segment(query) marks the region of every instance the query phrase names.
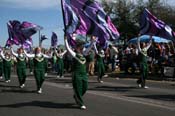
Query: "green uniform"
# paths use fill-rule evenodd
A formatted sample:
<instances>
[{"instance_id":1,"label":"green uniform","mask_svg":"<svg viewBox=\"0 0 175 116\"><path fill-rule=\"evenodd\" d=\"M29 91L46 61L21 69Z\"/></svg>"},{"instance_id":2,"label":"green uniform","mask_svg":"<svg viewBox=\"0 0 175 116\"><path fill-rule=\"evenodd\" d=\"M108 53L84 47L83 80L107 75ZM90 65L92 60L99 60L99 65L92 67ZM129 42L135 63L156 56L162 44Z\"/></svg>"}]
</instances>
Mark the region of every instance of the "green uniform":
<instances>
[{"instance_id":1,"label":"green uniform","mask_svg":"<svg viewBox=\"0 0 175 116\"><path fill-rule=\"evenodd\" d=\"M105 69L102 55L98 54L97 55L97 68L98 76L98 80L101 80L103 76L105 73Z\"/></svg>"},{"instance_id":2,"label":"green uniform","mask_svg":"<svg viewBox=\"0 0 175 116\"><path fill-rule=\"evenodd\" d=\"M57 60L58 72L58 76L61 76L59 77L63 76L64 70L64 65L63 58L62 57L58 57Z\"/></svg>"},{"instance_id":3,"label":"green uniform","mask_svg":"<svg viewBox=\"0 0 175 116\"><path fill-rule=\"evenodd\" d=\"M19 56L18 58L17 56L17 67L16 65L17 69L17 73L20 86L25 83L26 79L26 61L25 63L26 59L23 55L23 57Z\"/></svg>"},{"instance_id":4,"label":"green uniform","mask_svg":"<svg viewBox=\"0 0 175 116\"><path fill-rule=\"evenodd\" d=\"M85 64L86 60L85 57L79 54L76 54L76 58L74 58L73 67L73 79L72 77L73 84L74 94L75 92L74 98L77 104L81 106L85 104L84 103L82 97L86 92L88 87L88 81L86 69L86 65ZM80 63L78 60L82 61L83 63L84 61L84 64Z\"/></svg>"},{"instance_id":5,"label":"green uniform","mask_svg":"<svg viewBox=\"0 0 175 116\"><path fill-rule=\"evenodd\" d=\"M149 44L150 45L146 45L148 46L142 48L141 50L140 45L140 39L139 37L137 41L139 53L140 66L140 70L141 76L139 80L137 82L139 85L140 88L140 83L142 88L148 88L145 86L146 80L146 79L148 76L148 70L147 57L147 55L148 57L147 52L150 47L152 43L152 36L150 36L150 40L151 40Z\"/></svg>"},{"instance_id":6,"label":"green uniform","mask_svg":"<svg viewBox=\"0 0 175 116\"><path fill-rule=\"evenodd\" d=\"M44 57L43 56L41 57L34 56L36 57L33 59L34 65L34 74L36 81L37 86L37 90L39 90L41 87L45 79L45 75L44 77L45 71L45 66Z\"/></svg>"},{"instance_id":7,"label":"green uniform","mask_svg":"<svg viewBox=\"0 0 175 116\"><path fill-rule=\"evenodd\" d=\"M143 88L145 85L145 80L147 79L148 75L148 67L147 60L147 56L144 55L140 53L139 58L140 56L140 67L141 77L137 82L139 85L140 83ZM143 52L144 52L144 51L143 50ZM146 52L146 51L145 50L145 52Z\"/></svg>"},{"instance_id":8,"label":"green uniform","mask_svg":"<svg viewBox=\"0 0 175 116\"><path fill-rule=\"evenodd\" d=\"M29 58L29 67L30 73L33 72L33 59L31 58Z\"/></svg>"},{"instance_id":9,"label":"green uniform","mask_svg":"<svg viewBox=\"0 0 175 116\"><path fill-rule=\"evenodd\" d=\"M9 58L4 58L3 61L3 65L4 73L5 81L6 81L10 80L11 72L11 64L12 66L11 61L13 59Z\"/></svg>"},{"instance_id":10,"label":"green uniform","mask_svg":"<svg viewBox=\"0 0 175 116\"><path fill-rule=\"evenodd\" d=\"M3 60L0 56L0 77L4 76L3 75Z\"/></svg>"},{"instance_id":11,"label":"green uniform","mask_svg":"<svg viewBox=\"0 0 175 116\"><path fill-rule=\"evenodd\" d=\"M48 71L48 59L46 58L44 58L44 60L45 72L46 74Z\"/></svg>"}]
</instances>

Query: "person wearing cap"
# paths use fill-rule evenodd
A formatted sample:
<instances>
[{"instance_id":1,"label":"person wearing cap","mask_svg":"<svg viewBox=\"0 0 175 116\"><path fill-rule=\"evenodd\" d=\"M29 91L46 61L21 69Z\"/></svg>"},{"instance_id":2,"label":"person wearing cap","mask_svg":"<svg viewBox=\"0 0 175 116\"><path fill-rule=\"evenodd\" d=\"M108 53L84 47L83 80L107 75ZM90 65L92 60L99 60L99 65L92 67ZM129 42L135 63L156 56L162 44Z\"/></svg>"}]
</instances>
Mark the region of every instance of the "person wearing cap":
<instances>
[{"instance_id":1,"label":"person wearing cap","mask_svg":"<svg viewBox=\"0 0 175 116\"><path fill-rule=\"evenodd\" d=\"M152 43L152 35L150 35L150 41L148 45L144 44L146 43L141 43L141 46L140 43L140 37L137 38L137 43L139 54L140 64L140 68L141 76L137 81L138 86L146 89L149 87L147 86L145 86L146 80L148 76L148 65L147 61L148 57L147 52L150 47Z\"/></svg>"},{"instance_id":2,"label":"person wearing cap","mask_svg":"<svg viewBox=\"0 0 175 116\"><path fill-rule=\"evenodd\" d=\"M84 54L87 55L90 50L91 49L93 45L93 40L89 48L86 49L86 51L83 51L85 42L81 40L84 39L80 36L77 36L75 37L76 41L75 51L72 50L69 45L68 42L67 38L65 36L65 44L66 48L71 55L72 55L74 59L73 60L73 70L72 81L74 93L74 98L77 104L78 105L79 105L81 109L86 109L86 106L84 104L83 98L82 98L85 93L86 93L88 86L88 80L86 68L86 57L85 59Z\"/></svg>"},{"instance_id":3,"label":"person wearing cap","mask_svg":"<svg viewBox=\"0 0 175 116\"><path fill-rule=\"evenodd\" d=\"M24 88L25 87L26 75L26 63L27 59L23 51L23 48L19 48L16 54L12 48L11 47L11 51L13 55L14 56L15 56L17 60L17 67L16 67L18 79L20 87L20 88Z\"/></svg>"},{"instance_id":4,"label":"person wearing cap","mask_svg":"<svg viewBox=\"0 0 175 116\"><path fill-rule=\"evenodd\" d=\"M10 81L11 76L11 72L12 58L11 53L8 51L7 51L4 53L3 49L1 52L1 56L3 60L3 68L5 81L7 83L11 82Z\"/></svg>"},{"instance_id":5,"label":"person wearing cap","mask_svg":"<svg viewBox=\"0 0 175 116\"><path fill-rule=\"evenodd\" d=\"M24 51L25 55L30 58L35 58L33 59L34 67L34 74L37 86L37 93L40 94L42 93L42 86L45 79L45 63L44 58L52 58L52 54L51 56L46 55L41 52L41 48L40 47L36 47L38 48L35 48L35 54L27 54L26 51Z\"/></svg>"}]
</instances>

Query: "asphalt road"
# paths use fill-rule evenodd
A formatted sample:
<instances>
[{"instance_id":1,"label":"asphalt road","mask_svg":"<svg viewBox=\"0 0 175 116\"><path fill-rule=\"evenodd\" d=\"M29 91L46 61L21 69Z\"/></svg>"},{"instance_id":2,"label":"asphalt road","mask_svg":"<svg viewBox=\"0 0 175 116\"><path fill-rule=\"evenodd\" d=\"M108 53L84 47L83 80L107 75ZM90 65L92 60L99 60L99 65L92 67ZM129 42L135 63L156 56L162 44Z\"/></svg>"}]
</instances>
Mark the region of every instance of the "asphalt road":
<instances>
[{"instance_id":1,"label":"asphalt road","mask_svg":"<svg viewBox=\"0 0 175 116\"><path fill-rule=\"evenodd\" d=\"M43 94L36 94L36 88L35 81L33 76L28 76L26 83L26 87L22 89L19 89L16 75L12 75L11 83L5 83L2 81L0 81L0 116L175 116L175 82L157 81L147 81L147 85L151 88L147 89L142 89L138 88L135 82L137 80L127 78L123 79L113 78L104 78L104 83L97 83L96 77L89 77L89 89L83 98L88 109L84 110L80 110L75 104L73 97L73 93L72 89L71 78L69 74L67 74L64 79L56 79L56 76L52 75L48 75L44 83L43 88Z\"/></svg>"}]
</instances>

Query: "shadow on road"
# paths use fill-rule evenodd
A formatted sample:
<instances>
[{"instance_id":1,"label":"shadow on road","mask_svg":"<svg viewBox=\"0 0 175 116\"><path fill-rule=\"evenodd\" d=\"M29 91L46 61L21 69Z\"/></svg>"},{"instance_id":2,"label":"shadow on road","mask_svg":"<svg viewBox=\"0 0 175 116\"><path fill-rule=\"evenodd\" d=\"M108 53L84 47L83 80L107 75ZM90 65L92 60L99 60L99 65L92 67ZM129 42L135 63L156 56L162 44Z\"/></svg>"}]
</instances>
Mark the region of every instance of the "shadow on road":
<instances>
[{"instance_id":1,"label":"shadow on road","mask_svg":"<svg viewBox=\"0 0 175 116\"><path fill-rule=\"evenodd\" d=\"M121 92L125 92L129 91L133 89L139 89L136 87L119 87L105 86L100 86L93 88L89 88L89 90L100 91L112 91Z\"/></svg>"},{"instance_id":2,"label":"shadow on road","mask_svg":"<svg viewBox=\"0 0 175 116\"><path fill-rule=\"evenodd\" d=\"M175 95L136 95L134 96L127 96L130 97L145 98L150 99L158 100L167 101L171 101L175 102Z\"/></svg>"},{"instance_id":3,"label":"shadow on road","mask_svg":"<svg viewBox=\"0 0 175 116\"><path fill-rule=\"evenodd\" d=\"M57 103L42 101L32 101L30 102L18 103L14 104L4 105L0 105L0 108L6 107L11 108L17 108L31 106L39 107L46 108L53 108L68 109L78 109L79 107L72 103Z\"/></svg>"},{"instance_id":4,"label":"shadow on road","mask_svg":"<svg viewBox=\"0 0 175 116\"><path fill-rule=\"evenodd\" d=\"M22 90L12 89L8 90L2 89L1 92L8 93L35 93L37 92L33 90L33 91L26 90Z\"/></svg>"},{"instance_id":5,"label":"shadow on road","mask_svg":"<svg viewBox=\"0 0 175 116\"><path fill-rule=\"evenodd\" d=\"M19 88L19 86L6 85L0 85L0 88Z\"/></svg>"}]
</instances>

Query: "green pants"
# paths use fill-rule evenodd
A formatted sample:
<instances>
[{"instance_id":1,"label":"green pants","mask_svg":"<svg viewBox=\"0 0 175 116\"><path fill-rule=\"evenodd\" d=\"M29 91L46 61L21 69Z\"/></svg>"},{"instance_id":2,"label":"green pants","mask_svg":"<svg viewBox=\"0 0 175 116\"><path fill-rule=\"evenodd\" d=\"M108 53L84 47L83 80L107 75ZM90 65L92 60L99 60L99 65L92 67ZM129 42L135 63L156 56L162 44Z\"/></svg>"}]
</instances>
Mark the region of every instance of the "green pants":
<instances>
[{"instance_id":1,"label":"green pants","mask_svg":"<svg viewBox=\"0 0 175 116\"><path fill-rule=\"evenodd\" d=\"M33 72L33 60L30 59L29 62L29 68L30 72Z\"/></svg>"},{"instance_id":2,"label":"green pants","mask_svg":"<svg viewBox=\"0 0 175 116\"><path fill-rule=\"evenodd\" d=\"M64 64L62 59L59 59L58 62L58 74L59 76L63 76L64 70Z\"/></svg>"},{"instance_id":3,"label":"green pants","mask_svg":"<svg viewBox=\"0 0 175 116\"><path fill-rule=\"evenodd\" d=\"M26 68L24 67L17 67L17 73L20 86L21 85L25 83L26 79Z\"/></svg>"},{"instance_id":4,"label":"green pants","mask_svg":"<svg viewBox=\"0 0 175 116\"><path fill-rule=\"evenodd\" d=\"M48 61L49 60L45 59L44 64L45 69L45 73L49 72L48 71Z\"/></svg>"},{"instance_id":5,"label":"green pants","mask_svg":"<svg viewBox=\"0 0 175 116\"><path fill-rule=\"evenodd\" d=\"M4 75L3 74L3 64L4 63L0 62L0 76Z\"/></svg>"},{"instance_id":6,"label":"green pants","mask_svg":"<svg viewBox=\"0 0 175 116\"><path fill-rule=\"evenodd\" d=\"M37 90L39 90L42 86L43 83L45 79L44 74L45 74L45 70L43 69L34 69L34 75L36 80Z\"/></svg>"},{"instance_id":7,"label":"green pants","mask_svg":"<svg viewBox=\"0 0 175 116\"><path fill-rule=\"evenodd\" d=\"M4 75L5 81L10 80L11 72L11 66L4 66Z\"/></svg>"},{"instance_id":8,"label":"green pants","mask_svg":"<svg viewBox=\"0 0 175 116\"><path fill-rule=\"evenodd\" d=\"M88 86L87 75L85 74L74 74L73 77L73 81L72 79L73 83L74 94L74 98L77 104L81 106L85 104L84 103L82 97L86 92L88 88Z\"/></svg>"},{"instance_id":9,"label":"green pants","mask_svg":"<svg viewBox=\"0 0 175 116\"><path fill-rule=\"evenodd\" d=\"M141 76L139 80L137 82L139 85L140 83L142 87L144 87L146 82L146 80L148 76L148 64L146 63L141 63L140 66L140 70Z\"/></svg>"},{"instance_id":10,"label":"green pants","mask_svg":"<svg viewBox=\"0 0 175 116\"><path fill-rule=\"evenodd\" d=\"M97 62L97 69L98 75L98 79L102 79L102 78L105 73L105 68L103 63L99 62Z\"/></svg>"}]
</instances>

